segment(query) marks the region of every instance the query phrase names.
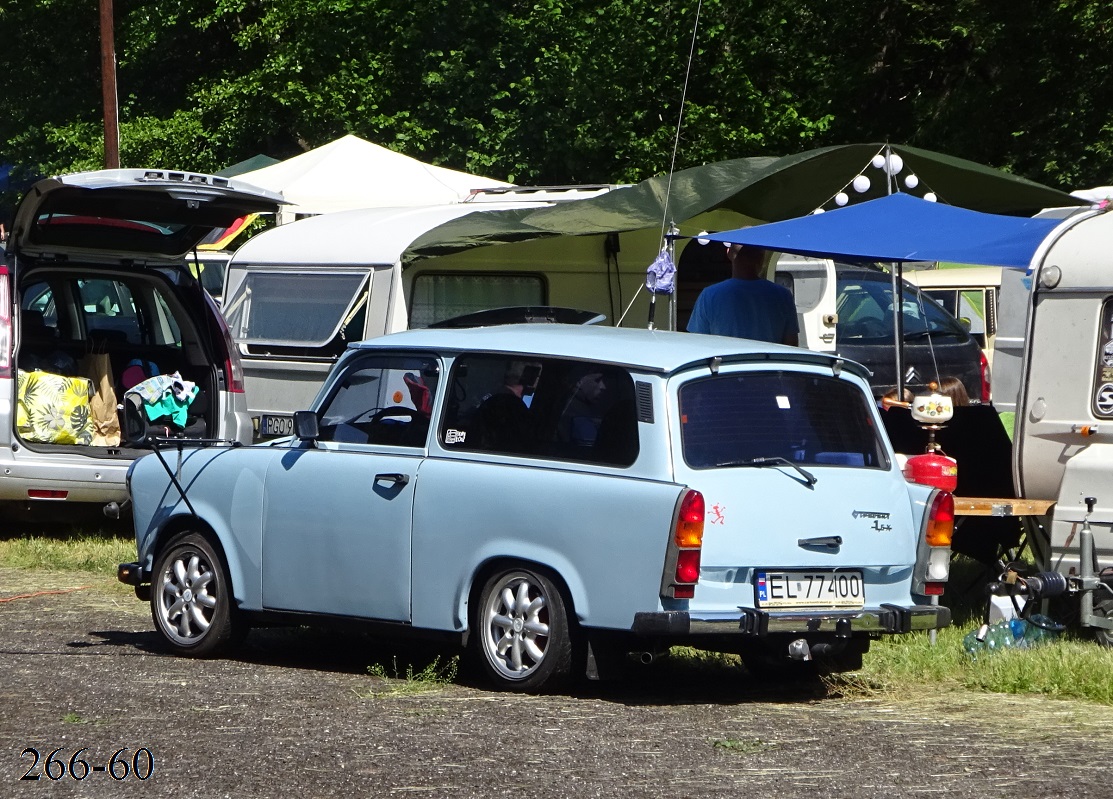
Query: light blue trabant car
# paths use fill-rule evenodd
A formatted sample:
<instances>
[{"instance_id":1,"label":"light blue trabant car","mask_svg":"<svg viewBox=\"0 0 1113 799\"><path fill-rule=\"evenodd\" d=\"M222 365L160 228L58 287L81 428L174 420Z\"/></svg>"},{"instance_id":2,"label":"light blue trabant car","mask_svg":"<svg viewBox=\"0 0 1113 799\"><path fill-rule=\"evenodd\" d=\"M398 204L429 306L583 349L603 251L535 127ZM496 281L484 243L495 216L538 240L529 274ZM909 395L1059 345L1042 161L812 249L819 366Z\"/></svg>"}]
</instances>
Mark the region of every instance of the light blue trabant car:
<instances>
[{"instance_id":1,"label":"light blue trabant car","mask_svg":"<svg viewBox=\"0 0 1113 799\"><path fill-rule=\"evenodd\" d=\"M120 565L119 577L151 604L155 625L172 650L183 655L212 656L236 644L251 623L366 619L375 630L440 632L462 645L499 688L532 690L568 674L604 675L632 652L651 656L677 644L740 654L749 667L856 669L873 638L949 625L950 611L933 603L947 578L954 501L946 492L906 482L885 436L863 367L826 354L737 339L669 332L547 324L524 324L482 328L413 330L352 345L337 363L311 410L295 414L295 436L245 448L204 441L167 442L132 466L128 481L138 548L138 562Z\"/></svg>"}]
</instances>

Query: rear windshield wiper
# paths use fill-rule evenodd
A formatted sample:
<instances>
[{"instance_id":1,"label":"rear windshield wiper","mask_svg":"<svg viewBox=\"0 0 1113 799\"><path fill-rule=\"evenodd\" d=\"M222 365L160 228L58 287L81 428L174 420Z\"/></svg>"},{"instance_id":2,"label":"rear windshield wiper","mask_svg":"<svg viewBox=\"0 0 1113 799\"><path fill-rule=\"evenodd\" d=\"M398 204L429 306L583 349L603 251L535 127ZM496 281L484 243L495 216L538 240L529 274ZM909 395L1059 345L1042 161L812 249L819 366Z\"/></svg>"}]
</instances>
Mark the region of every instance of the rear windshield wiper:
<instances>
[{"instance_id":1,"label":"rear windshield wiper","mask_svg":"<svg viewBox=\"0 0 1113 799\"><path fill-rule=\"evenodd\" d=\"M787 466L796 470L803 478L808 487L814 486L818 480L815 476L792 461L781 456L769 456L720 462L715 464L718 468L743 467Z\"/></svg>"},{"instance_id":2,"label":"rear windshield wiper","mask_svg":"<svg viewBox=\"0 0 1113 799\"><path fill-rule=\"evenodd\" d=\"M938 336L945 336L958 337L959 335L955 330L935 329L933 330L926 330L907 333L904 336L904 340L907 341Z\"/></svg>"}]
</instances>

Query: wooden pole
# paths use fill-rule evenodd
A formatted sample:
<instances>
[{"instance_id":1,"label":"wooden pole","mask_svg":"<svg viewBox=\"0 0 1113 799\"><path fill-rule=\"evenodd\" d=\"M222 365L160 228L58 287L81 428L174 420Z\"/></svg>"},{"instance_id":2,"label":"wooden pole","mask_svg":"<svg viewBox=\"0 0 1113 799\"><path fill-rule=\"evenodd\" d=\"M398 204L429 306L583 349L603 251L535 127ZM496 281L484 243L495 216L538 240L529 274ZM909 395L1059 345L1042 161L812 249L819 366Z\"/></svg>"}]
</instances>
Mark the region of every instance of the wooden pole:
<instances>
[{"instance_id":1,"label":"wooden pole","mask_svg":"<svg viewBox=\"0 0 1113 799\"><path fill-rule=\"evenodd\" d=\"M113 169L120 168L118 114L114 39L113 0L100 0L101 71L104 114L104 168Z\"/></svg>"}]
</instances>

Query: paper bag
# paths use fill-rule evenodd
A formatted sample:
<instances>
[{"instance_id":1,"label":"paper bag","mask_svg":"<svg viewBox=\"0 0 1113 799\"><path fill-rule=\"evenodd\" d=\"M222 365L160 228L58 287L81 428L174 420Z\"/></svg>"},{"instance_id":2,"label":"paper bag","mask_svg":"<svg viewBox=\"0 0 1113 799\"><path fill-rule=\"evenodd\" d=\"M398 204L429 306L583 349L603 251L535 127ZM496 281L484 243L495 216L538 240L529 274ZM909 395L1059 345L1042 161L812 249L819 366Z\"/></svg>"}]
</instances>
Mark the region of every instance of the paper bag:
<instances>
[{"instance_id":1,"label":"paper bag","mask_svg":"<svg viewBox=\"0 0 1113 799\"><path fill-rule=\"evenodd\" d=\"M90 353L83 358L84 374L92 381L93 393L90 399L90 413L94 426L92 446L119 446L121 442L121 429L117 406L117 400L113 384L109 355L105 353Z\"/></svg>"}]
</instances>

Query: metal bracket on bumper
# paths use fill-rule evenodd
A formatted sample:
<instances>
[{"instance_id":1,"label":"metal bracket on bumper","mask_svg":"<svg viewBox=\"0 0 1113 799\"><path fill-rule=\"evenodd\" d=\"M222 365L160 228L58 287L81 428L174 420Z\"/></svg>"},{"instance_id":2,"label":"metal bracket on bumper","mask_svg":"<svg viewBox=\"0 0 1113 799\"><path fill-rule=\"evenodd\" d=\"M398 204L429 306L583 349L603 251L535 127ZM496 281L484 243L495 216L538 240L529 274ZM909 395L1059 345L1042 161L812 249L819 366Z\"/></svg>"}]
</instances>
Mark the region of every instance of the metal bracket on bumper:
<instances>
[{"instance_id":1,"label":"metal bracket on bumper","mask_svg":"<svg viewBox=\"0 0 1113 799\"><path fill-rule=\"evenodd\" d=\"M117 579L122 583L133 586L137 598L144 601L149 601L151 596L151 588L148 577L138 562L119 564L117 570Z\"/></svg>"},{"instance_id":2,"label":"metal bracket on bumper","mask_svg":"<svg viewBox=\"0 0 1113 799\"><path fill-rule=\"evenodd\" d=\"M682 636L688 634L739 634L744 636L759 637L779 633L833 633L842 636L850 633L898 634L948 627L951 622L950 609L942 606L926 605L903 606L884 604L877 608L843 611L780 612L741 607L734 613L696 618L686 611L637 612L631 629L635 634L654 636Z\"/></svg>"}]
</instances>

